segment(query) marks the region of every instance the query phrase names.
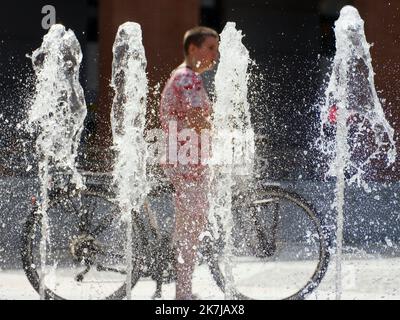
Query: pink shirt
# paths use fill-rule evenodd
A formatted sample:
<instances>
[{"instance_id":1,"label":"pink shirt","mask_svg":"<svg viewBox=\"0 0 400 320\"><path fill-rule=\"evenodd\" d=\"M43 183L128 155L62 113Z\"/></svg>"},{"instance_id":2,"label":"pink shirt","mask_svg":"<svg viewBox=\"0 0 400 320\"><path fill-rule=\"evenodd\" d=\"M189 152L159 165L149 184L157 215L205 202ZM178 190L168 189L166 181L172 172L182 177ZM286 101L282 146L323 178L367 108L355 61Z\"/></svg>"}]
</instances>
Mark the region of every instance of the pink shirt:
<instances>
[{"instance_id":1,"label":"pink shirt","mask_svg":"<svg viewBox=\"0 0 400 320\"><path fill-rule=\"evenodd\" d=\"M169 131L169 126L171 121L176 121L178 134L182 129L189 128L187 122L187 112L193 108L201 108L204 116L209 117L212 111L211 104L206 91L204 87L202 79L200 75L196 73L188 67L179 67L173 71L165 86L161 96L160 111L159 115L162 128L164 132L168 135ZM199 156L201 153L200 136L199 139L198 150ZM202 166L199 160L199 165L190 165L195 167ZM185 142L181 142L177 146L185 144Z\"/></svg>"},{"instance_id":2,"label":"pink shirt","mask_svg":"<svg viewBox=\"0 0 400 320\"><path fill-rule=\"evenodd\" d=\"M161 124L164 131L168 132L168 124L170 120L176 120L178 124L178 131L179 131L187 127L185 119L188 111L192 108L202 108L206 117L211 115L211 104L204 88L203 81L199 74L196 73L188 67L180 67L173 71L163 90L161 98L160 115Z\"/></svg>"}]
</instances>

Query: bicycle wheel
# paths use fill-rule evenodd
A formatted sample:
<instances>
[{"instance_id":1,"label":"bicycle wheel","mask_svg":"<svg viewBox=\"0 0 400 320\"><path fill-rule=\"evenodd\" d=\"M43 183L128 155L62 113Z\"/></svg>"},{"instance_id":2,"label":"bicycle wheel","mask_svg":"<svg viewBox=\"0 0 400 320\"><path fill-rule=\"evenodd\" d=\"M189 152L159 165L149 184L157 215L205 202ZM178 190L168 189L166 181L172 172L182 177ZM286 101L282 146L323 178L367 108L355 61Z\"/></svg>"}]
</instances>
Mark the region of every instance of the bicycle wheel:
<instances>
[{"instance_id":1,"label":"bicycle wheel","mask_svg":"<svg viewBox=\"0 0 400 320\"><path fill-rule=\"evenodd\" d=\"M118 217L118 207L101 194L90 191L84 191L74 194L62 193L51 200L46 214L48 222L48 232L44 284L44 299L122 299L126 294L121 295L122 287L125 291L126 272L125 245L126 225ZM24 225L21 256L25 273L34 289L38 292L40 291L40 272L41 268L40 247L42 215L37 208L33 208ZM137 281L138 266L133 265L132 288ZM138 251L138 242L134 242L134 250Z\"/></svg>"},{"instance_id":2,"label":"bicycle wheel","mask_svg":"<svg viewBox=\"0 0 400 320\"><path fill-rule=\"evenodd\" d=\"M303 299L317 287L325 275L329 260L329 254L326 236L315 209L305 200L297 194L275 186L267 186L247 196L239 195L237 199L233 201L235 206L234 215L235 226L232 232L234 247L232 251L232 263L230 267L233 277L234 299ZM214 278L221 289L225 291L226 284L221 257L210 259L210 267Z\"/></svg>"}]
</instances>

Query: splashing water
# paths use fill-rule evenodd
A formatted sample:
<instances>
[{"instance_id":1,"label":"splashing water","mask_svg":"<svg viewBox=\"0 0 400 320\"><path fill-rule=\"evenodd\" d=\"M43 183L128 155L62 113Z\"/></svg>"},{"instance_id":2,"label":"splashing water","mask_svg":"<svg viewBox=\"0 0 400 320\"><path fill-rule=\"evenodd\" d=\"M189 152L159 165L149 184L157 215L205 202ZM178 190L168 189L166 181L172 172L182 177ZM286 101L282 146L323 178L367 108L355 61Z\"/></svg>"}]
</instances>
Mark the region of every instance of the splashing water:
<instances>
[{"instance_id":1,"label":"splashing water","mask_svg":"<svg viewBox=\"0 0 400 320\"><path fill-rule=\"evenodd\" d=\"M117 191L116 199L122 211L122 218L127 226L126 256L127 262L127 277L126 282L127 298L131 299L132 253L132 210L138 212L147 194L149 187L147 183L146 174L147 145L143 136L145 125L146 101L147 92L146 61L144 48L142 44L142 32L139 24L131 22L126 22L119 27L113 48L114 58L112 68L112 86L115 92L112 109L111 118L114 146L116 153L113 176Z\"/></svg>"},{"instance_id":2,"label":"splashing water","mask_svg":"<svg viewBox=\"0 0 400 320\"><path fill-rule=\"evenodd\" d=\"M374 80L374 74L369 50L370 46L366 40L364 29L364 22L355 8L351 6L344 6L341 11L339 19L335 22L336 54L333 63L333 68L328 87L325 93L325 103L321 111L321 137L319 142L323 152L328 158L330 163L328 174L337 178L335 191L337 215L336 284L336 298L341 299L341 266L344 214L344 195L345 183L356 183L369 193L370 189L365 179L374 160L384 161L389 165L395 161L396 154L394 137L394 131L385 118L383 110L375 89Z\"/></svg>"},{"instance_id":3,"label":"splashing water","mask_svg":"<svg viewBox=\"0 0 400 320\"><path fill-rule=\"evenodd\" d=\"M215 79L216 100L213 113L213 134L211 166L210 219L214 228L214 234L218 234L215 230L217 216L221 216L224 232L226 236L223 257L223 265L226 279L225 290L226 299L232 299L234 295L234 281L232 273L232 235L233 221L231 211L232 188L235 184L234 175L240 174L245 175L251 175L253 166L254 146L254 133L251 126L249 108L247 100L248 66L250 62L249 53L242 43L242 32L235 29L235 23L228 22L220 36L220 60Z\"/></svg>"},{"instance_id":4,"label":"splashing water","mask_svg":"<svg viewBox=\"0 0 400 320\"><path fill-rule=\"evenodd\" d=\"M46 214L48 207L48 191L52 186L63 187L58 183L63 183L57 173L70 174L70 182L78 188L84 187L81 175L77 172L76 163L77 151L83 127L83 123L87 113L83 90L79 82L79 69L82 58L82 52L78 41L71 30L66 31L64 26L58 24L51 27L49 31L44 37L41 47L34 51L32 57L33 66L36 74L36 93L29 111L28 123L31 130L37 133L36 150L39 160L39 176L41 187L41 201L40 208L42 216L40 251L41 268L40 283L40 297L44 300L44 282L46 274L46 256L48 236L48 223Z\"/></svg>"}]
</instances>

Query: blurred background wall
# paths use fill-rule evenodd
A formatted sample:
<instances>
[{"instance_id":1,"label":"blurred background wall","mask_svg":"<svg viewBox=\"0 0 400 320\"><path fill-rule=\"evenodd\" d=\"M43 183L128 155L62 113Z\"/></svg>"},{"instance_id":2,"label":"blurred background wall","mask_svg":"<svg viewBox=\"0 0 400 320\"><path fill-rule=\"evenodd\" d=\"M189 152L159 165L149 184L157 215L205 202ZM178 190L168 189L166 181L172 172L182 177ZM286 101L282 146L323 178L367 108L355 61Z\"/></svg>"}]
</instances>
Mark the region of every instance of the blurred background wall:
<instances>
[{"instance_id":1,"label":"blurred background wall","mask_svg":"<svg viewBox=\"0 0 400 320\"><path fill-rule=\"evenodd\" d=\"M84 58L81 73L81 81L85 91L89 112L86 127L84 151L87 167L92 170L108 170L111 162L107 147L112 143L109 117L113 92L109 85L111 73L112 47L118 26L126 21L135 21L141 24L148 65L149 84L151 92L148 107L148 128L159 126L157 115L159 93L172 69L182 61L182 37L185 30L198 24L209 26L221 32L227 21L234 21L245 36L243 40L258 68L251 68L254 75L249 96L256 133L265 135L267 139L258 151L266 157L268 164L264 169L265 176L271 179L322 179L322 173L315 163L319 156L312 146L318 131L318 105L323 94L331 60L335 54L334 23L342 7L348 3L356 6L365 22L367 41L374 44L371 50L376 77L376 85L388 119L398 134L400 127L400 81L398 76L400 65L400 0L383 1L367 0L267 0L117 0L29 1L15 0L2 3L0 13L0 79L1 151L0 171L4 174L15 174L29 162L29 155L25 155L21 142L30 143L16 124L24 115L33 88L32 84L33 74L30 61L27 57L35 48L39 47L43 36L47 31L41 24L45 15L42 11L43 6L51 4L56 10L56 22L62 23L75 32L81 44ZM394 167L381 172L380 180L399 180L399 160ZM211 83L212 72L204 77Z\"/></svg>"}]
</instances>

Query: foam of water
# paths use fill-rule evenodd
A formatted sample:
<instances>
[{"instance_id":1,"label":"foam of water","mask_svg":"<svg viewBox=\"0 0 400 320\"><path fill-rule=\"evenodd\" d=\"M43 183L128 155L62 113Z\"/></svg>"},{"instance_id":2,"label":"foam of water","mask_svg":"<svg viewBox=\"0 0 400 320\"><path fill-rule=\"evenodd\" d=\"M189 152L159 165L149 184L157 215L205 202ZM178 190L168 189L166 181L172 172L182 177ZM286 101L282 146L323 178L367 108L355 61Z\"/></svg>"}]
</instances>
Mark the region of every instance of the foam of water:
<instances>
[{"instance_id":1,"label":"foam of water","mask_svg":"<svg viewBox=\"0 0 400 320\"><path fill-rule=\"evenodd\" d=\"M66 31L63 25L52 25L49 32L44 36L42 46L33 52L32 60L36 76L36 93L29 111L28 123L31 129L37 133L36 150L39 160L39 177L41 185L41 206L42 220L40 250L41 269L40 282L40 297L44 299L44 281L46 274L46 258L48 235L47 209L48 205L48 190L58 181L57 173L66 173L71 175L71 183L75 184L77 188L84 188L82 178L77 170L75 161L85 118L87 110L82 87L79 82L79 69L82 58L82 54L79 43L71 30Z\"/></svg>"},{"instance_id":2,"label":"foam of water","mask_svg":"<svg viewBox=\"0 0 400 320\"><path fill-rule=\"evenodd\" d=\"M126 257L127 261L127 297L130 298L131 292L132 248L132 210L139 211L149 189L146 176L147 145L143 136L145 125L146 103L147 92L146 61L144 48L142 44L142 32L139 24L131 22L126 22L119 27L113 48L114 58L112 68L112 86L115 92L112 109L111 119L114 143L113 147L116 152L113 175L117 191L116 198L122 211L122 217L127 225Z\"/></svg>"},{"instance_id":3,"label":"foam of water","mask_svg":"<svg viewBox=\"0 0 400 320\"><path fill-rule=\"evenodd\" d=\"M87 113L86 105L83 90L79 82L79 71L82 55L80 45L72 30L65 30L64 26L58 24L52 26L49 31L44 37L41 47L33 52L32 59L36 77L36 92L29 113L29 124L33 127L38 129L39 133L36 142L37 149L41 156L47 157L54 169L65 170L72 174L71 182L76 184L78 188L83 187L82 179L76 168L76 162L77 152L83 127L83 122Z\"/></svg>"},{"instance_id":4,"label":"foam of water","mask_svg":"<svg viewBox=\"0 0 400 320\"><path fill-rule=\"evenodd\" d=\"M364 22L355 8L351 6L345 6L341 11L339 19L335 22L336 50L332 72L326 94L326 99L321 111L321 130L326 126L330 126L328 118L330 109L333 105L337 106L337 129L336 134L337 140L332 143L325 143L324 150L331 160L329 175L336 176L337 161L341 161L337 154L348 154L348 158L344 160L346 169L351 176L349 183L356 182L368 191L368 185L364 179L368 178L366 170L375 159L381 159L382 154L386 154L386 161L389 166L395 161L396 153L394 137L394 130L386 120L381 103L377 95L374 82L374 75L371 56L369 51L370 47L366 40L364 29ZM367 154L361 154L360 149L362 142L369 142L365 147L369 149ZM343 141L343 145L339 144Z\"/></svg>"},{"instance_id":5,"label":"foam of water","mask_svg":"<svg viewBox=\"0 0 400 320\"><path fill-rule=\"evenodd\" d=\"M339 19L335 22L336 50L332 72L326 94L325 104L321 110L321 137L325 136L324 129L332 127L329 118L333 106L338 109L334 115L334 129L335 133L334 140L323 140L322 149L330 160L329 174L337 177L336 186L337 231L336 244L336 298L341 299L342 286L341 269L344 215L344 195L346 182L351 183L356 182L366 190L371 191L365 178L368 178L368 169L375 159L385 160L389 166L395 161L396 153L394 137L394 131L386 119L374 85L374 74L369 50L370 46L366 40L364 29L364 22L355 8L351 6L345 6L341 10Z\"/></svg>"},{"instance_id":6,"label":"foam of water","mask_svg":"<svg viewBox=\"0 0 400 320\"><path fill-rule=\"evenodd\" d=\"M242 32L235 29L235 23L228 22L220 36L220 60L215 79L216 100L213 113L213 132L211 168L210 218L216 225L215 216L221 216L224 230L226 236L223 257L223 263L226 280L225 294L227 299L232 298L234 283L232 272L232 234L233 223L231 211L232 206L231 200L235 174L252 174L252 161L254 154L254 133L250 121L249 105L247 101L248 66L250 62L249 53L242 43ZM240 172L236 171L240 166Z\"/></svg>"}]
</instances>

